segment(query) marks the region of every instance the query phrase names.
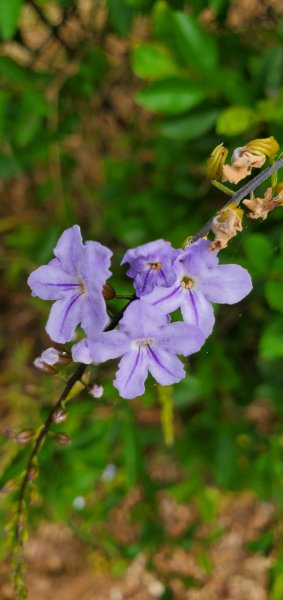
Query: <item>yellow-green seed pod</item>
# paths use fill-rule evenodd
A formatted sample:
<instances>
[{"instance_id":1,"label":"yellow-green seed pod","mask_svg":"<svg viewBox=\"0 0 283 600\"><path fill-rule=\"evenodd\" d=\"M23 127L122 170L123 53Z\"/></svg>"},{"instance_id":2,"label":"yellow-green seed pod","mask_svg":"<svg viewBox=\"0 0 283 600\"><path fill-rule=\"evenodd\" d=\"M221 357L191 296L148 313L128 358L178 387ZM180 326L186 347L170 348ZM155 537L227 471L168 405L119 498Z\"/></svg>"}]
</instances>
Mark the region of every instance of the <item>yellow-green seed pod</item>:
<instances>
[{"instance_id":1,"label":"yellow-green seed pod","mask_svg":"<svg viewBox=\"0 0 283 600\"><path fill-rule=\"evenodd\" d=\"M207 169L207 176L212 180L222 179L222 174L223 166L227 157L228 153L228 149L222 143L215 147L210 156L208 160Z\"/></svg>"},{"instance_id":2,"label":"yellow-green seed pod","mask_svg":"<svg viewBox=\"0 0 283 600\"><path fill-rule=\"evenodd\" d=\"M268 157L274 156L279 149L279 145L274 136L269 136L271 137L265 138L255 139L245 144L245 149L252 154L259 155L263 154Z\"/></svg>"}]
</instances>

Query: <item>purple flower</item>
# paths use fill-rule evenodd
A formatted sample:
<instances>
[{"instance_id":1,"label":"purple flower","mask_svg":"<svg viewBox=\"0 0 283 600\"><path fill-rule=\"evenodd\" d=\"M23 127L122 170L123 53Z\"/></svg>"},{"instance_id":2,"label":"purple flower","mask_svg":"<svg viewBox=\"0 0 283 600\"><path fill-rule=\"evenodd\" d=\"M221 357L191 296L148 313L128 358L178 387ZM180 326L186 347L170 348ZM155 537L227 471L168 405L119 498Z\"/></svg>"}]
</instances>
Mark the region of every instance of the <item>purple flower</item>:
<instances>
[{"instance_id":1,"label":"purple flower","mask_svg":"<svg viewBox=\"0 0 283 600\"><path fill-rule=\"evenodd\" d=\"M29 276L28 283L34 296L49 300L56 300L51 309L46 329L51 339L57 342L64 343L70 340L74 333L76 326L80 324L86 333L93 333L95 328L99 334L106 325L108 321L105 302L102 293L103 284L111 274L109 270L112 253L109 249L97 242L89 241L83 244L79 225L74 225L62 234L54 250L55 258L46 265L38 268Z\"/></svg>"},{"instance_id":2,"label":"purple flower","mask_svg":"<svg viewBox=\"0 0 283 600\"><path fill-rule=\"evenodd\" d=\"M131 265L126 274L134 279L134 286L139 297L149 293L157 286L163 286L167 287L173 284L176 278L173 267L173 263L181 251L173 249L170 243L163 240L157 240L126 252L121 264L129 263Z\"/></svg>"},{"instance_id":3,"label":"purple flower","mask_svg":"<svg viewBox=\"0 0 283 600\"><path fill-rule=\"evenodd\" d=\"M122 397L130 399L143 394L145 388L144 383L149 371L161 385L167 385L178 382L186 375L182 362L177 358L176 354L187 356L199 350L204 343L205 337L199 329L181 322L169 323L168 318L162 311L138 299L130 304L120 322L120 330L105 332L88 341L89 346L93 357L96 362L102 362L122 356L114 385ZM80 356L76 356L79 361Z\"/></svg>"},{"instance_id":4,"label":"purple flower","mask_svg":"<svg viewBox=\"0 0 283 600\"><path fill-rule=\"evenodd\" d=\"M189 246L175 262L175 268L177 275L177 281L170 287L160 287L156 288L144 298L145 301L159 308L165 312L170 313L180 307L185 322L200 328L208 336L211 332L215 321L212 303L222 303L233 304L244 298L252 290L252 284L250 276L247 270L238 265L231 264L227 265L219 265L217 255L210 250L210 244L208 240L201 239Z\"/></svg>"}]
</instances>

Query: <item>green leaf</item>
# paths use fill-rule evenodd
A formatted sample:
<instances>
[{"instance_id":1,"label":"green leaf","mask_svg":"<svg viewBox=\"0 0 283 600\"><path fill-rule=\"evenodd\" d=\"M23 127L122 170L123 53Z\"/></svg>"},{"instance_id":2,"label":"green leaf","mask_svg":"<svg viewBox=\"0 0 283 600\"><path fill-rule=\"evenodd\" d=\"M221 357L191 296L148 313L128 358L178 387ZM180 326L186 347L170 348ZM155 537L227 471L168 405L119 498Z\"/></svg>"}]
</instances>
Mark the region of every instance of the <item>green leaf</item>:
<instances>
[{"instance_id":1,"label":"green leaf","mask_svg":"<svg viewBox=\"0 0 283 600\"><path fill-rule=\"evenodd\" d=\"M205 96L205 93L199 85L187 79L173 78L155 82L137 94L136 100L147 109L159 112L162 114L178 114L186 111L201 103Z\"/></svg>"},{"instance_id":2,"label":"green leaf","mask_svg":"<svg viewBox=\"0 0 283 600\"><path fill-rule=\"evenodd\" d=\"M278 573L274 581L271 593L270 600L281 600L283 596L283 575L282 573Z\"/></svg>"},{"instance_id":3,"label":"green leaf","mask_svg":"<svg viewBox=\"0 0 283 600\"><path fill-rule=\"evenodd\" d=\"M270 278L267 282L265 288L265 295L270 307L283 313L283 257L282 255L277 258L273 262L270 274Z\"/></svg>"},{"instance_id":4,"label":"green leaf","mask_svg":"<svg viewBox=\"0 0 283 600\"><path fill-rule=\"evenodd\" d=\"M133 50L132 59L132 66L134 71L139 77L143 77L151 79L161 79L168 76L178 74L179 69L177 65L167 49L160 44L146 44L138 47Z\"/></svg>"},{"instance_id":5,"label":"green leaf","mask_svg":"<svg viewBox=\"0 0 283 600\"><path fill-rule=\"evenodd\" d=\"M253 110L250 108L242 106L233 106L226 109L222 112L218 118L217 123L217 133L221 135L225 135L230 136L237 135L243 133L255 125L257 118Z\"/></svg>"},{"instance_id":6,"label":"green leaf","mask_svg":"<svg viewBox=\"0 0 283 600\"><path fill-rule=\"evenodd\" d=\"M118 34L122 36L126 36L129 32L131 27L133 16L133 9L123 0L107 0L109 14L110 20L114 28Z\"/></svg>"},{"instance_id":7,"label":"green leaf","mask_svg":"<svg viewBox=\"0 0 283 600\"><path fill-rule=\"evenodd\" d=\"M212 128L216 121L219 111L214 109L204 111L198 111L193 114L174 119L169 120L162 123L160 129L162 134L167 138L181 141L192 140L196 139L206 133Z\"/></svg>"},{"instance_id":8,"label":"green leaf","mask_svg":"<svg viewBox=\"0 0 283 600\"><path fill-rule=\"evenodd\" d=\"M283 281L275 281L271 280L266 283L265 289L265 293L268 303L273 310L278 310L283 313Z\"/></svg>"},{"instance_id":9,"label":"green leaf","mask_svg":"<svg viewBox=\"0 0 283 600\"><path fill-rule=\"evenodd\" d=\"M283 318L279 317L271 322L271 324L265 329L260 341L259 348L260 354L262 358L266 360L270 360L283 357Z\"/></svg>"},{"instance_id":10,"label":"green leaf","mask_svg":"<svg viewBox=\"0 0 283 600\"><path fill-rule=\"evenodd\" d=\"M3 40L8 40L12 39L16 31L18 21L20 14L22 4L22 0L0 0L0 34Z\"/></svg>"},{"instance_id":11,"label":"green leaf","mask_svg":"<svg viewBox=\"0 0 283 600\"><path fill-rule=\"evenodd\" d=\"M194 67L206 74L213 76L218 64L218 54L216 42L211 36L200 27L192 15L187 15L182 12L176 12L174 16L174 21L176 40L177 45L185 61L189 66Z\"/></svg>"},{"instance_id":12,"label":"green leaf","mask_svg":"<svg viewBox=\"0 0 283 600\"><path fill-rule=\"evenodd\" d=\"M246 254L248 258L251 265L261 274L266 274L270 267L270 261L273 255L273 247L271 242L264 234L254 233L245 238L243 242Z\"/></svg>"}]
</instances>

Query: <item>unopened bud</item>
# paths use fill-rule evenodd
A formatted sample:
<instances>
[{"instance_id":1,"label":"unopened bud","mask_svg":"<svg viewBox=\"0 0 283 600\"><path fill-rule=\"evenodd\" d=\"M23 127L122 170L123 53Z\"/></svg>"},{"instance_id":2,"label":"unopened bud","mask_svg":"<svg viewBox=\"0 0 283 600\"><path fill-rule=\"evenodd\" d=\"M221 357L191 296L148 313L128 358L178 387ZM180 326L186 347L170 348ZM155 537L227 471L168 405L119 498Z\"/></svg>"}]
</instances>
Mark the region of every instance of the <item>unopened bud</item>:
<instances>
[{"instance_id":1,"label":"unopened bud","mask_svg":"<svg viewBox=\"0 0 283 600\"><path fill-rule=\"evenodd\" d=\"M57 433L55 437L56 442L61 446L65 446L70 444L71 442L71 441L70 437L66 434L62 433Z\"/></svg>"},{"instance_id":2,"label":"unopened bud","mask_svg":"<svg viewBox=\"0 0 283 600\"><path fill-rule=\"evenodd\" d=\"M17 488L18 484L18 480L17 479L13 479L9 481L0 489L0 495L4 495L8 494L12 492Z\"/></svg>"},{"instance_id":3,"label":"unopened bud","mask_svg":"<svg viewBox=\"0 0 283 600\"><path fill-rule=\"evenodd\" d=\"M96 398L100 398L103 396L104 390L103 386L98 384L93 384L93 385L87 387L88 392L92 397Z\"/></svg>"},{"instance_id":4,"label":"unopened bud","mask_svg":"<svg viewBox=\"0 0 283 600\"><path fill-rule=\"evenodd\" d=\"M245 149L252 154L258 155L263 154L266 156L270 157L274 156L279 149L279 145L277 141L273 136L269 136L271 137L265 138L255 139L245 144Z\"/></svg>"},{"instance_id":5,"label":"unopened bud","mask_svg":"<svg viewBox=\"0 0 283 600\"><path fill-rule=\"evenodd\" d=\"M111 284L107 283L103 286L103 288L102 293L105 300L110 300L116 297L116 292Z\"/></svg>"},{"instance_id":6,"label":"unopened bud","mask_svg":"<svg viewBox=\"0 0 283 600\"><path fill-rule=\"evenodd\" d=\"M57 424L59 424L65 421L67 417L67 413L64 409L60 408L59 408L54 412L53 417L53 421Z\"/></svg>"},{"instance_id":7,"label":"unopened bud","mask_svg":"<svg viewBox=\"0 0 283 600\"><path fill-rule=\"evenodd\" d=\"M33 481L38 477L39 473L39 468L37 463L33 463L29 470L28 475L28 480L29 482Z\"/></svg>"},{"instance_id":8,"label":"unopened bud","mask_svg":"<svg viewBox=\"0 0 283 600\"><path fill-rule=\"evenodd\" d=\"M8 428L3 431L3 434L7 437L11 439L15 442L19 444L24 445L30 442L34 439L34 435L35 435L34 431L30 429L24 429L18 432Z\"/></svg>"},{"instance_id":9,"label":"unopened bud","mask_svg":"<svg viewBox=\"0 0 283 600\"><path fill-rule=\"evenodd\" d=\"M30 442L34 439L34 435L35 435L34 431L29 429L23 429L22 431L18 432L15 436L15 441L19 444L24 445Z\"/></svg>"},{"instance_id":10,"label":"unopened bud","mask_svg":"<svg viewBox=\"0 0 283 600\"><path fill-rule=\"evenodd\" d=\"M41 500L38 490L34 487L32 487L29 492L28 503L33 506L38 506L40 503L40 498Z\"/></svg>"},{"instance_id":11,"label":"unopened bud","mask_svg":"<svg viewBox=\"0 0 283 600\"><path fill-rule=\"evenodd\" d=\"M43 361L42 361L41 357L39 357L34 360L34 366L39 370L47 374L48 374L52 375L57 373L57 369L53 366L49 365Z\"/></svg>"},{"instance_id":12,"label":"unopened bud","mask_svg":"<svg viewBox=\"0 0 283 600\"><path fill-rule=\"evenodd\" d=\"M210 156L208 160L207 169L207 176L212 180L222 179L223 167L228 154L228 149L222 143L215 147Z\"/></svg>"}]
</instances>

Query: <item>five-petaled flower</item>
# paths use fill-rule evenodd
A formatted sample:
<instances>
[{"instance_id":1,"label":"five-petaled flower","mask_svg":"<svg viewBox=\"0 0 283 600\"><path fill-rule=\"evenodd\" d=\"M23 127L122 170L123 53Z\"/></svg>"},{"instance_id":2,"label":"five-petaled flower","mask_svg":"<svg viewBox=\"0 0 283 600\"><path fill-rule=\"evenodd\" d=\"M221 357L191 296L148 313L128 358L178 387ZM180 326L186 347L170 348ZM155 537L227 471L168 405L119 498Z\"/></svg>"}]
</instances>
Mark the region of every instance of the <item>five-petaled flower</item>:
<instances>
[{"instance_id":1,"label":"five-petaled flower","mask_svg":"<svg viewBox=\"0 0 283 600\"><path fill-rule=\"evenodd\" d=\"M169 385L180 381L185 375L184 367L181 361L177 358L176 354L187 356L198 351L205 341L205 337L201 331L195 327L182 322L170 323L165 313L157 308L146 303L142 300L136 300L130 304L120 322L120 329L102 333L87 341L95 362L102 362L122 356L114 384L123 398L130 399L143 394L145 388L144 383L149 371L160 385ZM76 360L81 360L79 355Z\"/></svg>"},{"instance_id":2,"label":"five-petaled flower","mask_svg":"<svg viewBox=\"0 0 283 600\"><path fill-rule=\"evenodd\" d=\"M150 293L156 286L162 286L169 287L175 281L175 276L173 267L176 257L180 254L180 250L173 249L169 242L160 239L135 248L126 252L124 256L121 264L129 263L130 267L126 274L134 279L134 285L137 296L143 296Z\"/></svg>"},{"instance_id":3,"label":"five-petaled flower","mask_svg":"<svg viewBox=\"0 0 283 600\"><path fill-rule=\"evenodd\" d=\"M207 337L211 332L215 321L213 308L211 303L222 303L233 304L244 298L252 290L252 284L250 276L247 270L238 265L233 264L219 265L217 255L210 250L210 244L208 240L201 239L187 247L175 262L176 280L170 288L157 287L148 295L142 299L147 302L159 308L168 314L180 307L184 321L201 329Z\"/></svg>"},{"instance_id":4,"label":"five-petaled flower","mask_svg":"<svg viewBox=\"0 0 283 600\"><path fill-rule=\"evenodd\" d=\"M112 253L108 248L95 241L88 241L83 245L80 229L78 225L74 225L62 234L54 250L55 259L51 260L48 264L40 267L31 274L28 281L33 296L55 301L51 309L46 329L52 340L62 343L69 341L73 336L76 326L80 324L86 333L101 332L108 322L105 301L102 294L103 285L111 274L109 270Z\"/></svg>"}]
</instances>

